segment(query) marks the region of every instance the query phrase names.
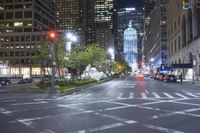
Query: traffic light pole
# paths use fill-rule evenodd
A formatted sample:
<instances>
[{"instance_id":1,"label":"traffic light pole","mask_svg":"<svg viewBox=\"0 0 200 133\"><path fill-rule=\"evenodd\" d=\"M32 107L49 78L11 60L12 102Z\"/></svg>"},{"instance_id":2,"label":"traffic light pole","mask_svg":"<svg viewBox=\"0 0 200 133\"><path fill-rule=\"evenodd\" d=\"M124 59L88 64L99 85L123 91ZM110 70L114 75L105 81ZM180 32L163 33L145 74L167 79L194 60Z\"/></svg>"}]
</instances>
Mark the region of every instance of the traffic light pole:
<instances>
[{"instance_id":1,"label":"traffic light pole","mask_svg":"<svg viewBox=\"0 0 200 133\"><path fill-rule=\"evenodd\" d=\"M55 84L55 72L56 74L55 69L56 65L55 58L55 47L53 42L51 42L51 63L52 71L51 78L52 76L51 82L50 93L56 93Z\"/></svg>"}]
</instances>

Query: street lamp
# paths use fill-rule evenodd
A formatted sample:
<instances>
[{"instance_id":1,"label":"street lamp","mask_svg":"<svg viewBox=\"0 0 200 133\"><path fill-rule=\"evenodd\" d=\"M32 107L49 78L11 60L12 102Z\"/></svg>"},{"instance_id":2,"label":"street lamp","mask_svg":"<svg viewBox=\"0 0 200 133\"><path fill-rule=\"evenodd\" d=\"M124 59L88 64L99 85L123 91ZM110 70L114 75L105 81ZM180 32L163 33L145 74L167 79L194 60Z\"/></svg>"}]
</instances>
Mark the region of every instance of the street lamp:
<instances>
[{"instance_id":1,"label":"street lamp","mask_svg":"<svg viewBox=\"0 0 200 133\"><path fill-rule=\"evenodd\" d=\"M112 72L112 62L114 59L114 49L113 48L109 48L108 51L110 55L110 67L109 74L110 78L112 75L111 70Z\"/></svg>"},{"instance_id":2,"label":"street lamp","mask_svg":"<svg viewBox=\"0 0 200 133\"><path fill-rule=\"evenodd\" d=\"M55 84L55 73L56 73L55 69L56 65L55 56L55 44L54 44L57 38L57 33L55 31L52 31L48 32L48 38L51 43L51 55L50 53L51 63L52 71L51 78L52 76L51 82L50 93L56 93Z\"/></svg>"},{"instance_id":3,"label":"street lamp","mask_svg":"<svg viewBox=\"0 0 200 133\"><path fill-rule=\"evenodd\" d=\"M71 47L72 43L77 41L77 38L74 34L70 33L66 33L66 41L67 39L66 44L66 49L67 53L71 53Z\"/></svg>"}]
</instances>

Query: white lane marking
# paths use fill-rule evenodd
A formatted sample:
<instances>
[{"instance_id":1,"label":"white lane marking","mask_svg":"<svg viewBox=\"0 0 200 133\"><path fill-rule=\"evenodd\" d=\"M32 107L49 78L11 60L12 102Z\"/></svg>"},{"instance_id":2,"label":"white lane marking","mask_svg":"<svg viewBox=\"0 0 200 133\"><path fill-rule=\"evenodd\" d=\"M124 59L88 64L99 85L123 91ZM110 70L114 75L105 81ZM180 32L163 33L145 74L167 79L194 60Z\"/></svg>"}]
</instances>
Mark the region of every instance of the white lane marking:
<instances>
[{"instance_id":1,"label":"white lane marking","mask_svg":"<svg viewBox=\"0 0 200 133\"><path fill-rule=\"evenodd\" d=\"M129 95L129 99L134 99L134 93L131 92Z\"/></svg>"},{"instance_id":2,"label":"white lane marking","mask_svg":"<svg viewBox=\"0 0 200 133\"><path fill-rule=\"evenodd\" d=\"M93 94L87 94L86 97L89 97Z\"/></svg>"},{"instance_id":3,"label":"white lane marking","mask_svg":"<svg viewBox=\"0 0 200 133\"><path fill-rule=\"evenodd\" d=\"M175 93L176 95L182 98L188 99L188 97L186 97L186 96L179 93Z\"/></svg>"},{"instance_id":4,"label":"white lane marking","mask_svg":"<svg viewBox=\"0 0 200 133\"><path fill-rule=\"evenodd\" d=\"M188 95L196 98L200 96L195 95L191 93L187 92L186 94Z\"/></svg>"},{"instance_id":5,"label":"white lane marking","mask_svg":"<svg viewBox=\"0 0 200 133\"><path fill-rule=\"evenodd\" d=\"M138 122L136 121L130 120L128 120L126 121L124 122L128 124L134 124Z\"/></svg>"},{"instance_id":6,"label":"white lane marking","mask_svg":"<svg viewBox=\"0 0 200 133\"><path fill-rule=\"evenodd\" d=\"M147 97L147 95L143 92L142 91L141 95L143 99L146 99Z\"/></svg>"},{"instance_id":7,"label":"white lane marking","mask_svg":"<svg viewBox=\"0 0 200 133\"><path fill-rule=\"evenodd\" d=\"M78 133L86 133L86 131L84 130L80 130L82 131L78 131Z\"/></svg>"},{"instance_id":8,"label":"white lane marking","mask_svg":"<svg viewBox=\"0 0 200 133\"><path fill-rule=\"evenodd\" d=\"M156 93L151 93L153 94L155 98L162 98Z\"/></svg>"},{"instance_id":9,"label":"white lane marking","mask_svg":"<svg viewBox=\"0 0 200 133\"><path fill-rule=\"evenodd\" d=\"M119 107L115 107L103 109L106 111L112 110L116 110L126 108L130 106L121 106Z\"/></svg>"},{"instance_id":10,"label":"white lane marking","mask_svg":"<svg viewBox=\"0 0 200 133\"><path fill-rule=\"evenodd\" d=\"M120 93L118 97L116 98L120 98L118 99L122 98L123 93Z\"/></svg>"},{"instance_id":11,"label":"white lane marking","mask_svg":"<svg viewBox=\"0 0 200 133\"><path fill-rule=\"evenodd\" d=\"M105 125L100 127L94 128L87 130L90 132L95 132L104 130L118 127L126 125L120 122L118 123L111 124L109 125Z\"/></svg>"},{"instance_id":12,"label":"white lane marking","mask_svg":"<svg viewBox=\"0 0 200 133\"><path fill-rule=\"evenodd\" d=\"M160 131L166 133L186 133L184 132L175 130L162 127L151 125L146 125L148 124L144 125L145 127L150 128L154 130Z\"/></svg>"},{"instance_id":13,"label":"white lane marking","mask_svg":"<svg viewBox=\"0 0 200 133\"><path fill-rule=\"evenodd\" d=\"M185 110L185 112L190 112L199 111L200 109L200 107L196 108Z\"/></svg>"},{"instance_id":14,"label":"white lane marking","mask_svg":"<svg viewBox=\"0 0 200 133\"><path fill-rule=\"evenodd\" d=\"M169 98L173 98L171 99L176 98L167 93L162 93Z\"/></svg>"},{"instance_id":15,"label":"white lane marking","mask_svg":"<svg viewBox=\"0 0 200 133\"><path fill-rule=\"evenodd\" d=\"M10 102L14 102L18 100L4 100L0 101L0 102L5 103Z\"/></svg>"},{"instance_id":16,"label":"white lane marking","mask_svg":"<svg viewBox=\"0 0 200 133\"><path fill-rule=\"evenodd\" d=\"M48 102L45 101L42 101L38 102L34 102L24 103L20 103L10 104L13 105L17 105L15 106L20 105L26 105L39 104L44 104Z\"/></svg>"},{"instance_id":17,"label":"white lane marking","mask_svg":"<svg viewBox=\"0 0 200 133\"><path fill-rule=\"evenodd\" d=\"M200 95L200 93L195 93L198 95Z\"/></svg>"},{"instance_id":18,"label":"white lane marking","mask_svg":"<svg viewBox=\"0 0 200 133\"><path fill-rule=\"evenodd\" d=\"M146 89L145 92L146 94L150 94L149 93Z\"/></svg>"}]
</instances>

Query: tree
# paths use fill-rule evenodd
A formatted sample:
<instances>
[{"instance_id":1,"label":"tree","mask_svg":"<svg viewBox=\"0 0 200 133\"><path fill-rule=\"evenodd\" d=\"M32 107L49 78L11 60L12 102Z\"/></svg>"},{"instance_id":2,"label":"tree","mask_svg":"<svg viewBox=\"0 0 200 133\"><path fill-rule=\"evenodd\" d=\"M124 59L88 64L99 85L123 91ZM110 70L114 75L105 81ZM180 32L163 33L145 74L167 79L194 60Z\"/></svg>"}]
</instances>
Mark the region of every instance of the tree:
<instances>
[{"instance_id":1,"label":"tree","mask_svg":"<svg viewBox=\"0 0 200 133\"><path fill-rule=\"evenodd\" d=\"M41 44L40 42L38 49L37 49L39 53L39 55L38 56L34 56L33 59L34 64L40 65L40 67L41 67L43 71L45 67L50 67L51 62L50 57L51 53L50 42L42 42ZM64 42L60 41L56 42L55 41L54 47L55 45L55 54L57 70L60 77L60 68L63 64L64 57L66 54Z\"/></svg>"},{"instance_id":2,"label":"tree","mask_svg":"<svg viewBox=\"0 0 200 133\"><path fill-rule=\"evenodd\" d=\"M89 45L84 45L86 46L80 45L79 45L72 49L71 53L66 61L67 67L71 69L76 69L78 73L78 75L81 75L86 68L87 65L92 64L90 65L95 66L100 62L104 60L105 60L106 56L105 51L96 44L91 44Z\"/></svg>"},{"instance_id":3,"label":"tree","mask_svg":"<svg viewBox=\"0 0 200 133\"><path fill-rule=\"evenodd\" d=\"M113 67L113 69L114 73L118 74L122 73L127 74L127 73L132 71L132 69L128 64L128 63L122 60L117 60L119 61L116 61Z\"/></svg>"}]
</instances>

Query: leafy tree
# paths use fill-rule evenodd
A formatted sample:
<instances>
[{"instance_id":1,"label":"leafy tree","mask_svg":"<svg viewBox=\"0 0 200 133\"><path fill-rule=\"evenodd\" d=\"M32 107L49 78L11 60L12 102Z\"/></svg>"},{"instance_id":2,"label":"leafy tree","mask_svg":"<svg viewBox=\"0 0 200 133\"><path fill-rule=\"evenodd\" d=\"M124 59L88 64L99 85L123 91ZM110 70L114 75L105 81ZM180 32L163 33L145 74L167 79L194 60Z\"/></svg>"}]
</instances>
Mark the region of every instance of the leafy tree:
<instances>
[{"instance_id":1,"label":"leafy tree","mask_svg":"<svg viewBox=\"0 0 200 133\"><path fill-rule=\"evenodd\" d=\"M113 67L114 74L115 72L117 74L122 73L127 74L127 73L132 71L132 69L128 64L128 63L122 60L118 60L120 61L116 61Z\"/></svg>"},{"instance_id":2,"label":"leafy tree","mask_svg":"<svg viewBox=\"0 0 200 133\"><path fill-rule=\"evenodd\" d=\"M85 46L79 45L72 49L72 51L68 58L68 60L66 60L67 67L71 69L76 69L79 76L80 75L81 75L86 68L87 65L91 64L92 66L96 66L100 61L105 60L106 56L105 51L97 45L95 44L90 44Z\"/></svg>"},{"instance_id":3,"label":"leafy tree","mask_svg":"<svg viewBox=\"0 0 200 133\"><path fill-rule=\"evenodd\" d=\"M39 56L34 56L33 59L34 64L39 65L40 65L40 66L43 70L45 67L49 67L51 63L50 61L51 61L50 57L51 53L51 48L50 48L51 46L49 42L42 42L41 44L40 42L38 49L37 49L39 53ZM66 54L65 50L65 46L63 42L55 42L54 47L55 45L55 58L57 66L58 73L60 76L60 68L63 64L64 57Z\"/></svg>"}]
</instances>

